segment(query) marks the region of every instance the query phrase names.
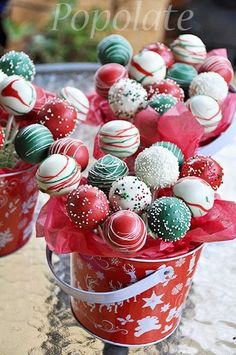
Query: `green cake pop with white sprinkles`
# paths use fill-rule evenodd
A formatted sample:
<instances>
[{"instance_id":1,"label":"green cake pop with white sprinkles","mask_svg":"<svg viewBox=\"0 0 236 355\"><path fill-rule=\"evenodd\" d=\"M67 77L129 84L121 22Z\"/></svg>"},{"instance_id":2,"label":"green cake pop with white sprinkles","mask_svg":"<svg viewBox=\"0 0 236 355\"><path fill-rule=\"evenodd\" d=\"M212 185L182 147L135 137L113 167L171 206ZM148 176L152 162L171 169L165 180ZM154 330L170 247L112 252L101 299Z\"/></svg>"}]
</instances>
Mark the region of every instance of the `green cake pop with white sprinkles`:
<instances>
[{"instance_id":1,"label":"green cake pop with white sprinkles","mask_svg":"<svg viewBox=\"0 0 236 355\"><path fill-rule=\"evenodd\" d=\"M111 187L112 183L118 179L128 175L128 168L126 163L120 159L114 156L108 154L98 160L91 169L88 174L88 183L93 186L97 187L104 192L108 193Z\"/></svg>"},{"instance_id":2,"label":"green cake pop with white sprinkles","mask_svg":"<svg viewBox=\"0 0 236 355\"><path fill-rule=\"evenodd\" d=\"M161 115L168 111L170 109L178 103L178 101L175 97L170 94L166 94L162 93L164 94L157 94L153 95L151 99L149 100L148 105L154 109L155 111Z\"/></svg>"},{"instance_id":3,"label":"green cake pop with white sprinkles","mask_svg":"<svg viewBox=\"0 0 236 355\"><path fill-rule=\"evenodd\" d=\"M51 145L54 141L52 134L48 128L42 125L38 124L32 124L20 130L17 135L15 139L15 149L20 158L24 161L31 163L39 163L47 157L48 151Z\"/></svg>"},{"instance_id":4,"label":"green cake pop with white sprinkles","mask_svg":"<svg viewBox=\"0 0 236 355\"><path fill-rule=\"evenodd\" d=\"M185 203L181 200L177 198L173 197L163 197L154 201L154 202L148 211L147 217L148 219L148 225L151 231L154 238L158 237L165 241L169 241L173 242L178 240L184 237L187 232L190 228L191 218L191 213L189 209Z\"/></svg>"},{"instance_id":5,"label":"green cake pop with white sprinkles","mask_svg":"<svg viewBox=\"0 0 236 355\"><path fill-rule=\"evenodd\" d=\"M7 76L16 75L24 77L26 80L31 81L34 79L35 73L35 67L32 61L29 56L25 53L23 52L19 52L12 50L3 55L0 59L0 68Z\"/></svg>"}]
</instances>

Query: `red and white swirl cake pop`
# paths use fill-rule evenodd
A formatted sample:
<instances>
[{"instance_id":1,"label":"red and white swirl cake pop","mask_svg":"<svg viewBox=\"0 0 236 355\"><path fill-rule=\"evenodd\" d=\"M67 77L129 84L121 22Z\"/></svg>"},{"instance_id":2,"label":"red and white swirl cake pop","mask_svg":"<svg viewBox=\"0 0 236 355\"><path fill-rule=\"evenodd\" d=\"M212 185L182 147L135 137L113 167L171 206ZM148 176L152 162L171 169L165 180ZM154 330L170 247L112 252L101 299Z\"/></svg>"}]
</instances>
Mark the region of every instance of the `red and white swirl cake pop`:
<instances>
[{"instance_id":1,"label":"red and white swirl cake pop","mask_svg":"<svg viewBox=\"0 0 236 355\"><path fill-rule=\"evenodd\" d=\"M70 193L68 197L67 204L67 209L68 215L78 228L84 230L92 230L98 227L108 217L109 211L109 203L106 196L102 191L97 188L90 185L82 185Z\"/></svg>"},{"instance_id":2,"label":"red and white swirl cake pop","mask_svg":"<svg viewBox=\"0 0 236 355\"><path fill-rule=\"evenodd\" d=\"M15 75L5 78L0 84L0 104L4 110L13 115L22 115L27 113L31 111L35 105L36 99L36 93L35 89L31 83L23 78Z\"/></svg>"},{"instance_id":3,"label":"red and white swirl cake pop","mask_svg":"<svg viewBox=\"0 0 236 355\"><path fill-rule=\"evenodd\" d=\"M75 128L76 123L77 119L77 113L76 109L65 101L57 98L47 101L40 111L39 115L39 119L40 123L46 126L51 132L55 140L66 136L73 132Z\"/></svg>"},{"instance_id":4,"label":"red and white swirl cake pop","mask_svg":"<svg viewBox=\"0 0 236 355\"><path fill-rule=\"evenodd\" d=\"M213 158L205 156L195 156L188 159L188 160L183 163L181 170L181 177L194 176L198 177L204 180L209 183L214 190L217 190L220 186L221 185L224 173L223 174L223 169L218 162L213 159Z\"/></svg>"},{"instance_id":5,"label":"red and white swirl cake pop","mask_svg":"<svg viewBox=\"0 0 236 355\"><path fill-rule=\"evenodd\" d=\"M217 73L222 76L227 83L230 84L234 76L234 71L231 62L226 58L222 56L216 55L212 56L207 57L200 67L199 69L199 73L206 72L213 72Z\"/></svg>"},{"instance_id":6,"label":"red and white swirl cake pop","mask_svg":"<svg viewBox=\"0 0 236 355\"><path fill-rule=\"evenodd\" d=\"M36 180L40 190L50 195L62 195L67 194L78 186L81 178L81 171L75 160L72 158L64 155L58 154L53 154L44 160L40 165L36 173Z\"/></svg>"},{"instance_id":7,"label":"red and white swirl cake pop","mask_svg":"<svg viewBox=\"0 0 236 355\"><path fill-rule=\"evenodd\" d=\"M49 154L61 154L73 157L76 161L81 167L81 171L85 170L88 164L89 158L89 154L88 149L84 143L80 140L72 138L63 138L54 142L51 146L49 150Z\"/></svg>"},{"instance_id":8,"label":"red and white swirl cake pop","mask_svg":"<svg viewBox=\"0 0 236 355\"><path fill-rule=\"evenodd\" d=\"M67 86L69 87L62 88L59 94L60 97L65 100L77 110L77 118L81 121L85 121L89 110L89 101L85 94L80 90L76 88Z\"/></svg>"},{"instance_id":9,"label":"red and white swirl cake pop","mask_svg":"<svg viewBox=\"0 0 236 355\"><path fill-rule=\"evenodd\" d=\"M0 150L4 145L5 141L5 137L4 130L2 126L0 126Z\"/></svg>"},{"instance_id":10,"label":"red and white swirl cake pop","mask_svg":"<svg viewBox=\"0 0 236 355\"><path fill-rule=\"evenodd\" d=\"M172 51L165 45L162 43L158 42L156 43L152 43L148 45L143 48L144 49L158 53L163 59L167 68L169 69L174 63L174 57Z\"/></svg>"},{"instance_id":11,"label":"red and white swirl cake pop","mask_svg":"<svg viewBox=\"0 0 236 355\"><path fill-rule=\"evenodd\" d=\"M184 92L183 90L174 80L170 79L164 79L145 88L148 94L148 99L150 99L153 95L158 94L169 94L176 98L177 98L178 101L184 101Z\"/></svg>"},{"instance_id":12,"label":"red and white swirl cake pop","mask_svg":"<svg viewBox=\"0 0 236 355\"><path fill-rule=\"evenodd\" d=\"M104 224L103 231L103 238L111 248L117 251L126 253L130 253L135 252L141 249L144 245L146 241L147 235L146 227L144 221L135 213L131 211L123 210L117 212L113 214L108 218Z\"/></svg>"},{"instance_id":13,"label":"red and white swirl cake pop","mask_svg":"<svg viewBox=\"0 0 236 355\"><path fill-rule=\"evenodd\" d=\"M126 68L124 66L117 63L110 63L102 66L98 69L95 75L95 86L97 94L103 97L107 98L110 87L119 80L128 77L128 73Z\"/></svg>"}]
</instances>

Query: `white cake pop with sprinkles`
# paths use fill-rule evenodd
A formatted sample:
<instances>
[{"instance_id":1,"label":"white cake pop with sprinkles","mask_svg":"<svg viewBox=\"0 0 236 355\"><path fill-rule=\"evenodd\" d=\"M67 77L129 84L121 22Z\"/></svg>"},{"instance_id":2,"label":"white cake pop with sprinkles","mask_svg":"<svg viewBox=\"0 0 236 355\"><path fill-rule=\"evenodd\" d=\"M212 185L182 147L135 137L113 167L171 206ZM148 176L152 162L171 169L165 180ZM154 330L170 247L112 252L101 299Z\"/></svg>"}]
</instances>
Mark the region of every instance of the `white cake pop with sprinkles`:
<instances>
[{"instance_id":1,"label":"white cake pop with sprinkles","mask_svg":"<svg viewBox=\"0 0 236 355\"><path fill-rule=\"evenodd\" d=\"M109 103L111 108L115 115L121 118L126 118L128 119L134 117L137 112L145 108L147 104L146 99L147 101L147 94L146 90L142 86L142 85L134 80L126 78L120 80L113 85L112 86L109 91L108 98Z\"/></svg>"},{"instance_id":2,"label":"white cake pop with sprinkles","mask_svg":"<svg viewBox=\"0 0 236 355\"><path fill-rule=\"evenodd\" d=\"M178 160L174 154L166 148L159 146L151 146L153 147L147 148L138 155L135 161L135 172L137 177L144 182L150 187L156 189L168 187L174 185L177 180L179 176L179 167Z\"/></svg>"},{"instance_id":3,"label":"white cake pop with sprinkles","mask_svg":"<svg viewBox=\"0 0 236 355\"><path fill-rule=\"evenodd\" d=\"M119 179L112 184L109 195L109 199L112 207L114 211L123 210L130 210L134 212L139 213L146 209L151 203L152 199L151 191L150 190L145 183L140 180L134 176L126 176Z\"/></svg>"},{"instance_id":4,"label":"white cake pop with sprinkles","mask_svg":"<svg viewBox=\"0 0 236 355\"><path fill-rule=\"evenodd\" d=\"M189 92L189 96L191 97L195 95L206 95L211 97L216 100L216 101L221 102L225 99L228 93L228 86L226 82L223 78L222 76L217 73L213 72L205 72L196 76L192 81L190 85Z\"/></svg>"}]
</instances>

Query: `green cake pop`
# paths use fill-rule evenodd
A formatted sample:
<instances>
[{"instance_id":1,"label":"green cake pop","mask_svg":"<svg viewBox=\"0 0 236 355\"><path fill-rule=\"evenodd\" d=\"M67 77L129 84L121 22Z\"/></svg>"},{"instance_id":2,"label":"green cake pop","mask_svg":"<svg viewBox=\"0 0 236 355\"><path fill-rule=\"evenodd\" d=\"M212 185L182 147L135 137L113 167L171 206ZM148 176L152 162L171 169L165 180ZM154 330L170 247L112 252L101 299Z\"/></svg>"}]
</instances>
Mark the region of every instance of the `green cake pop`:
<instances>
[{"instance_id":1,"label":"green cake pop","mask_svg":"<svg viewBox=\"0 0 236 355\"><path fill-rule=\"evenodd\" d=\"M21 159L27 162L34 163L38 163L45 159L47 155L49 148L54 141L51 133L49 129L43 125L37 124L32 124L20 130L17 135L15 139L15 149L17 153Z\"/></svg>"},{"instance_id":2,"label":"green cake pop","mask_svg":"<svg viewBox=\"0 0 236 355\"><path fill-rule=\"evenodd\" d=\"M190 85L192 81L198 74L197 70L191 65L187 64L180 63L176 63L168 70L167 77L177 82L180 86L184 90L185 94L188 94L188 90Z\"/></svg>"},{"instance_id":3,"label":"green cake pop","mask_svg":"<svg viewBox=\"0 0 236 355\"><path fill-rule=\"evenodd\" d=\"M106 193L108 193L111 187L112 183L118 179L128 175L128 168L125 162L118 158L114 156L108 154L98 160L91 169L88 174L88 183L93 186L97 187Z\"/></svg>"},{"instance_id":4,"label":"green cake pop","mask_svg":"<svg viewBox=\"0 0 236 355\"><path fill-rule=\"evenodd\" d=\"M177 198L173 197L163 197L154 201L154 202L148 211L148 225L150 229L153 233L154 237L158 237L166 241L176 241L184 237L190 227L191 218L191 214L190 210L185 203L181 200Z\"/></svg>"},{"instance_id":5,"label":"green cake pop","mask_svg":"<svg viewBox=\"0 0 236 355\"><path fill-rule=\"evenodd\" d=\"M178 103L178 100L170 94L166 94L162 93L164 94L157 94L153 95L151 99L149 100L148 105L161 115L168 111L168 110L174 106Z\"/></svg>"},{"instance_id":6,"label":"green cake pop","mask_svg":"<svg viewBox=\"0 0 236 355\"><path fill-rule=\"evenodd\" d=\"M35 67L32 61L29 56L25 53L23 52L19 52L12 50L3 55L0 59L0 68L7 76L16 75L24 77L27 81L32 81L35 75Z\"/></svg>"},{"instance_id":7,"label":"green cake pop","mask_svg":"<svg viewBox=\"0 0 236 355\"><path fill-rule=\"evenodd\" d=\"M124 66L128 64L131 59L133 52L133 50L131 44L123 37L119 35L113 34L104 38L98 45L97 49L98 57L99 61L103 64L112 63L116 63L120 64Z\"/></svg>"}]
</instances>

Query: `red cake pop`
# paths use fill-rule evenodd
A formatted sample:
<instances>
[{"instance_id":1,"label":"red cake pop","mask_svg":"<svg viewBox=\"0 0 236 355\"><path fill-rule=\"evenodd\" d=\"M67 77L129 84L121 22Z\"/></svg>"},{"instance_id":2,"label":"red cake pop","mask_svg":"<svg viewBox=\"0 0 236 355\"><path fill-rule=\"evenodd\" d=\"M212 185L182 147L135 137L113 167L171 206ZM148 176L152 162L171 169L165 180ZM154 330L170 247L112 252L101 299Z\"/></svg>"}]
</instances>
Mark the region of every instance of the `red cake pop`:
<instances>
[{"instance_id":1,"label":"red cake pop","mask_svg":"<svg viewBox=\"0 0 236 355\"><path fill-rule=\"evenodd\" d=\"M122 65L115 63L110 63L102 66L98 69L95 75L95 86L97 94L103 97L107 98L110 87L120 79L128 77L128 73L126 68Z\"/></svg>"},{"instance_id":2,"label":"red cake pop","mask_svg":"<svg viewBox=\"0 0 236 355\"><path fill-rule=\"evenodd\" d=\"M220 186L222 182L223 176L223 170L219 163L210 157L202 156L195 156L188 159L188 160L183 163L181 171L181 177L193 176L198 177L204 180L209 183L214 190L217 190Z\"/></svg>"},{"instance_id":3,"label":"red cake pop","mask_svg":"<svg viewBox=\"0 0 236 355\"><path fill-rule=\"evenodd\" d=\"M212 56L207 57L200 67L199 69L199 73L212 71L213 72L217 73L222 76L227 83L230 84L234 76L234 71L231 62L226 58L222 56L216 55Z\"/></svg>"},{"instance_id":4,"label":"red cake pop","mask_svg":"<svg viewBox=\"0 0 236 355\"><path fill-rule=\"evenodd\" d=\"M103 238L113 249L117 251L130 253L135 252L141 249L144 245L146 241L147 235L146 227L144 221L135 213L131 211L126 210L122 210L113 214L108 218L104 224L103 231Z\"/></svg>"},{"instance_id":5,"label":"red cake pop","mask_svg":"<svg viewBox=\"0 0 236 355\"><path fill-rule=\"evenodd\" d=\"M107 217L109 213L109 203L106 196L102 191L95 187L88 185L82 185L76 189L71 192L68 197L67 204L67 211L70 218L76 225L79 229L88 230L92 230L98 227Z\"/></svg>"},{"instance_id":6,"label":"red cake pop","mask_svg":"<svg viewBox=\"0 0 236 355\"><path fill-rule=\"evenodd\" d=\"M149 99L155 94L162 94L162 93L166 94L170 94L174 97L177 98L178 101L184 101L184 92L183 90L174 80L170 79L164 79L159 82L146 87L146 88L148 95L148 99Z\"/></svg>"},{"instance_id":7,"label":"red cake pop","mask_svg":"<svg viewBox=\"0 0 236 355\"><path fill-rule=\"evenodd\" d=\"M77 117L77 113L76 109L65 101L58 98L48 100L42 108L39 113L39 122L47 127L52 133L55 140L66 136L73 132L75 128L76 121Z\"/></svg>"},{"instance_id":8,"label":"red cake pop","mask_svg":"<svg viewBox=\"0 0 236 355\"><path fill-rule=\"evenodd\" d=\"M0 126L0 150L2 148L5 142L5 136L4 132L3 127Z\"/></svg>"},{"instance_id":9,"label":"red cake pop","mask_svg":"<svg viewBox=\"0 0 236 355\"><path fill-rule=\"evenodd\" d=\"M172 51L165 45L163 43L157 42L158 43L153 43L146 46L142 49L145 49L153 51L159 54L163 59L165 63L167 68L170 68L174 63L174 57Z\"/></svg>"},{"instance_id":10,"label":"red cake pop","mask_svg":"<svg viewBox=\"0 0 236 355\"><path fill-rule=\"evenodd\" d=\"M72 138L63 138L54 142L51 146L49 150L49 154L58 154L67 155L74 158L81 168L81 171L85 170L88 164L89 158L89 153L87 148L84 143L80 140L79 140Z\"/></svg>"}]
</instances>

